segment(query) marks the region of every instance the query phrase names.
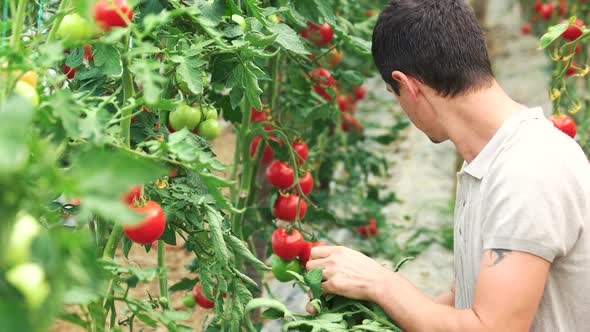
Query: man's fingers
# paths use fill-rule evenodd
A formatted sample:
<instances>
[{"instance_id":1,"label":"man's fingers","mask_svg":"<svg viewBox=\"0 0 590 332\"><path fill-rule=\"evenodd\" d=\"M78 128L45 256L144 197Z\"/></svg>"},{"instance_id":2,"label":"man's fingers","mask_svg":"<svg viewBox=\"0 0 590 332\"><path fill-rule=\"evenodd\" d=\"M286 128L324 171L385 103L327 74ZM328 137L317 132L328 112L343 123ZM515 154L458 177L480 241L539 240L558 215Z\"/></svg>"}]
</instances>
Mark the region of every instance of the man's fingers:
<instances>
[{"instance_id":1,"label":"man's fingers","mask_svg":"<svg viewBox=\"0 0 590 332\"><path fill-rule=\"evenodd\" d=\"M317 312L315 308L309 303L306 306L306 310L309 314L313 315L317 314Z\"/></svg>"},{"instance_id":2,"label":"man's fingers","mask_svg":"<svg viewBox=\"0 0 590 332\"><path fill-rule=\"evenodd\" d=\"M330 264L329 260L324 258L325 259L313 259L308 261L305 267L308 270L306 271L310 271L316 269L321 269L326 268Z\"/></svg>"},{"instance_id":3,"label":"man's fingers","mask_svg":"<svg viewBox=\"0 0 590 332\"><path fill-rule=\"evenodd\" d=\"M342 250L342 248L337 246L318 246L311 249L310 258L310 259L314 260L315 259L327 258L328 257L332 254L338 252Z\"/></svg>"}]
</instances>

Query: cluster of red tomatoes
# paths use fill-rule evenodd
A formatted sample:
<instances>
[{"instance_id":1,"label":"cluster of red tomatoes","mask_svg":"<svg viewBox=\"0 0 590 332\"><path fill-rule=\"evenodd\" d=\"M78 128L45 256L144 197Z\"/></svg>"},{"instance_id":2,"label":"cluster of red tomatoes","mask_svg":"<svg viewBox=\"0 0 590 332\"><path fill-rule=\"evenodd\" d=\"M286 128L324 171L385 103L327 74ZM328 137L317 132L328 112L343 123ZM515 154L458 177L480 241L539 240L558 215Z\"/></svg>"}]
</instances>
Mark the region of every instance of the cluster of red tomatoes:
<instances>
[{"instance_id":1,"label":"cluster of red tomatoes","mask_svg":"<svg viewBox=\"0 0 590 332\"><path fill-rule=\"evenodd\" d=\"M295 275L289 272L301 274L310 258L311 249L318 246L323 246L328 245L323 241L313 242L306 242L300 232L295 229L289 230L283 228L279 228L273 232L272 237L271 244L274 255L272 257L272 272L276 279L281 282L287 282L295 279Z\"/></svg>"}]
</instances>

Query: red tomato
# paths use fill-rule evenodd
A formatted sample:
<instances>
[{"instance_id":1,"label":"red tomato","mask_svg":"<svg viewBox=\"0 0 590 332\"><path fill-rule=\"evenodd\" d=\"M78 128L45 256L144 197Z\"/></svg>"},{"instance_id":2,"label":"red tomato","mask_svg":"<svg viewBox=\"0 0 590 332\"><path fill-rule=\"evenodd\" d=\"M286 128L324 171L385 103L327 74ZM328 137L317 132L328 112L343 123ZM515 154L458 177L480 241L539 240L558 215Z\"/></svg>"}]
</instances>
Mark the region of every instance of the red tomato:
<instances>
[{"instance_id":1,"label":"red tomato","mask_svg":"<svg viewBox=\"0 0 590 332\"><path fill-rule=\"evenodd\" d=\"M569 136L573 138L576 136L577 129L576 124L572 118L567 115L559 114L557 115L553 115L548 118L554 125L557 128Z\"/></svg>"},{"instance_id":2,"label":"red tomato","mask_svg":"<svg viewBox=\"0 0 590 332\"><path fill-rule=\"evenodd\" d=\"M533 6L536 12L537 11L539 14L540 12L543 4L540 0L536 0Z\"/></svg>"},{"instance_id":3,"label":"red tomato","mask_svg":"<svg viewBox=\"0 0 590 332\"><path fill-rule=\"evenodd\" d=\"M575 74L577 70L576 69L577 65L575 61L573 61L571 67L569 67L566 71L565 75L569 77ZM567 62L565 62L564 65L564 67L567 66Z\"/></svg>"},{"instance_id":4,"label":"red tomato","mask_svg":"<svg viewBox=\"0 0 590 332\"><path fill-rule=\"evenodd\" d=\"M251 108L251 112L250 121L253 122L263 122L267 120L267 112L263 111L259 111L254 108Z\"/></svg>"},{"instance_id":5,"label":"red tomato","mask_svg":"<svg viewBox=\"0 0 590 332\"><path fill-rule=\"evenodd\" d=\"M366 90L365 88L361 86L358 86L353 88L353 91L356 98L356 100L362 100L364 99L366 94Z\"/></svg>"},{"instance_id":6,"label":"red tomato","mask_svg":"<svg viewBox=\"0 0 590 332\"><path fill-rule=\"evenodd\" d=\"M274 231L272 235L271 242L272 249L274 253L279 257L285 260L291 260L296 258L301 252L305 243L305 242L300 232L294 229L289 234L285 228L279 228Z\"/></svg>"},{"instance_id":7,"label":"red tomato","mask_svg":"<svg viewBox=\"0 0 590 332\"><path fill-rule=\"evenodd\" d=\"M71 68L65 64L63 64L62 67L62 71L66 76L67 78L71 80L75 78L75 73L76 75L77 68Z\"/></svg>"},{"instance_id":8,"label":"red tomato","mask_svg":"<svg viewBox=\"0 0 590 332\"><path fill-rule=\"evenodd\" d=\"M197 285L193 288L192 293L194 299L197 304L203 308L209 309L214 308L215 304L207 299L204 294L202 290L202 286L201 283L197 283Z\"/></svg>"},{"instance_id":9,"label":"red tomato","mask_svg":"<svg viewBox=\"0 0 590 332\"><path fill-rule=\"evenodd\" d=\"M349 131L351 127L356 133L360 133L362 131L363 127L361 123L352 115L348 113L343 113L341 116L341 126L343 131L347 132Z\"/></svg>"},{"instance_id":10,"label":"red tomato","mask_svg":"<svg viewBox=\"0 0 590 332\"><path fill-rule=\"evenodd\" d=\"M174 133L175 131L170 124L169 122L167 125L167 129L168 129L170 133Z\"/></svg>"},{"instance_id":11,"label":"red tomato","mask_svg":"<svg viewBox=\"0 0 590 332\"><path fill-rule=\"evenodd\" d=\"M275 202L273 209L273 213L276 218L289 222L295 221L296 217L298 203L300 201L299 218L303 219L306 213L307 203L301 198L301 202L299 196L295 194L289 195L285 195L279 194Z\"/></svg>"},{"instance_id":12,"label":"red tomato","mask_svg":"<svg viewBox=\"0 0 590 332\"><path fill-rule=\"evenodd\" d=\"M331 102L332 98L331 95L327 92L325 87L336 86L336 82L328 70L323 68L319 67L313 71L309 73L311 77L315 84L311 86L315 92L326 100Z\"/></svg>"},{"instance_id":13,"label":"red tomato","mask_svg":"<svg viewBox=\"0 0 590 332\"><path fill-rule=\"evenodd\" d=\"M559 0L558 9L558 15L562 17L565 16L567 9L567 5L565 1L566 0Z\"/></svg>"},{"instance_id":14,"label":"red tomato","mask_svg":"<svg viewBox=\"0 0 590 332\"><path fill-rule=\"evenodd\" d=\"M301 35L305 38L309 40L317 46L324 46L330 43L333 39L334 34L333 30L329 24L325 23L320 25L316 25L309 22L307 22L308 28L301 31Z\"/></svg>"},{"instance_id":15,"label":"red tomato","mask_svg":"<svg viewBox=\"0 0 590 332\"><path fill-rule=\"evenodd\" d=\"M575 54L577 55L581 52L582 46L583 45L578 43L575 47L574 50Z\"/></svg>"},{"instance_id":16,"label":"red tomato","mask_svg":"<svg viewBox=\"0 0 590 332\"><path fill-rule=\"evenodd\" d=\"M377 230L377 223L376 219L372 218L370 219L369 220L369 224L366 226L356 227L355 230L364 237L366 237L369 235L376 235L378 231Z\"/></svg>"},{"instance_id":17,"label":"red tomato","mask_svg":"<svg viewBox=\"0 0 590 332\"><path fill-rule=\"evenodd\" d=\"M317 241L319 242L305 242L299 255L299 259L302 265L305 267L310 258L311 250L312 248L320 246L327 246L327 243L326 243L322 241Z\"/></svg>"},{"instance_id":18,"label":"red tomato","mask_svg":"<svg viewBox=\"0 0 590 332\"><path fill-rule=\"evenodd\" d=\"M126 27L133 17L133 9L127 5L127 0L101 0L94 5L94 16L95 20L101 27L107 31L114 27Z\"/></svg>"},{"instance_id":19,"label":"red tomato","mask_svg":"<svg viewBox=\"0 0 590 332\"><path fill-rule=\"evenodd\" d=\"M375 14L375 10L373 9L372 9L365 11L364 14L365 17L371 17Z\"/></svg>"},{"instance_id":20,"label":"red tomato","mask_svg":"<svg viewBox=\"0 0 590 332\"><path fill-rule=\"evenodd\" d=\"M284 190L289 188L293 185L294 181L294 170L287 164L281 161L275 161L266 169L266 175L269 182L274 186L280 189Z\"/></svg>"},{"instance_id":21,"label":"red tomato","mask_svg":"<svg viewBox=\"0 0 590 332\"><path fill-rule=\"evenodd\" d=\"M309 171L305 175L299 178L299 183L302 191L306 196L310 194L312 190L314 185L314 181L313 177Z\"/></svg>"},{"instance_id":22,"label":"red tomato","mask_svg":"<svg viewBox=\"0 0 590 332\"><path fill-rule=\"evenodd\" d=\"M326 60L328 64L332 67L336 67L341 62L343 58L343 54L337 48L333 48L331 52L327 55Z\"/></svg>"},{"instance_id":23,"label":"red tomato","mask_svg":"<svg viewBox=\"0 0 590 332\"><path fill-rule=\"evenodd\" d=\"M124 226L124 231L128 238L134 242L144 245L149 244L160 238L164 231L166 223L164 212L156 202L148 201L144 207L137 207L131 206L131 209L139 213L147 214L146 215L145 219L139 223L135 225Z\"/></svg>"},{"instance_id":24,"label":"red tomato","mask_svg":"<svg viewBox=\"0 0 590 332\"><path fill-rule=\"evenodd\" d=\"M552 18L554 10L554 4L550 2L551 3L546 3L542 4L539 10L539 13L543 19L548 20L549 20Z\"/></svg>"},{"instance_id":25,"label":"red tomato","mask_svg":"<svg viewBox=\"0 0 590 332\"><path fill-rule=\"evenodd\" d=\"M266 144L264 148L263 154L261 159L261 163L264 165L269 163L273 160L274 156L274 152L268 144ZM255 136L250 145L250 157L254 157L255 154L259 144L262 138L261 136ZM277 140L272 137L269 138L275 141Z\"/></svg>"},{"instance_id":26,"label":"red tomato","mask_svg":"<svg viewBox=\"0 0 590 332\"><path fill-rule=\"evenodd\" d=\"M530 23L524 23L521 27L521 32L523 35L527 35L531 33L532 29Z\"/></svg>"},{"instance_id":27,"label":"red tomato","mask_svg":"<svg viewBox=\"0 0 590 332\"><path fill-rule=\"evenodd\" d=\"M300 166L302 164L308 159L309 151L307 144L303 141L296 141L298 142L294 142L292 146L295 153L296 153L297 162Z\"/></svg>"},{"instance_id":28,"label":"red tomato","mask_svg":"<svg viewBox=\"0 0 590 332\"><path fill-rule=\"evenodd\" d=\"M87 45L89 44L85 45L84 44L84 48L83 46L85 52L84 55L84 60L89 61L94 61L94 57L92 52L92 48L91 45Z\"/></svg>"},{"instance_id":29,"label":"red tomato","mask_svg":"<svg viewBox=\"0 0 590 332\"><path fill-rule=\"evenodd\" d=\"M131 205L136 201L139 201L142 191L142 185L137 185L133 187L123 196L123 200L126 204Z\"/></svg>"},{"instance_id":30,"label":"red tomato","mask_svg":"<svg viewBox=\"0 0 590 332\"><path fill-rule=\"evenodd\" d=\"M584 23L581 19L576 19L567 29L567 30L563 32L561 36L566 40L571 41L573 41L579 38L582 34L582 30L584 27ZM566 24L570 21L565 21L561 22Z\"/></svg>"}]
</instances>

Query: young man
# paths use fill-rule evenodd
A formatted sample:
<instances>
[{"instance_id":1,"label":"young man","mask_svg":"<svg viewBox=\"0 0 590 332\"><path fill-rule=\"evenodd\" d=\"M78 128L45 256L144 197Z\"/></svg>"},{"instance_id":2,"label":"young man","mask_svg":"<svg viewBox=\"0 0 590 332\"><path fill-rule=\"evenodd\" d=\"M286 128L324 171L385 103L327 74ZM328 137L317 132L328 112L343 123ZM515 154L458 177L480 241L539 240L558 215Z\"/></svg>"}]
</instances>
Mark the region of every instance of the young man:
<instances>
[{"instance_id":1,"label":"young man","mask_svg":"<svg viewBox=\"0 0 590 332\"><path fill-rule=\"evenodd\" d=\"M451 139L466 162L458 177L458 188L455 221L455 281L450 293L432 299L418 291L411 283L360 253L343 247L315 247L306 269L323 268L325 292L376 302L406 331L495 331L573 332L590 330L590 164L576 142L553 127L539 109L530 109L512 100L497 83L492 72L483 34L474 15L464 0L393 0L380 16L373 37L373 58L390 90L394 93L410 120L436 144Z\"/></svg>"}]
</instances>

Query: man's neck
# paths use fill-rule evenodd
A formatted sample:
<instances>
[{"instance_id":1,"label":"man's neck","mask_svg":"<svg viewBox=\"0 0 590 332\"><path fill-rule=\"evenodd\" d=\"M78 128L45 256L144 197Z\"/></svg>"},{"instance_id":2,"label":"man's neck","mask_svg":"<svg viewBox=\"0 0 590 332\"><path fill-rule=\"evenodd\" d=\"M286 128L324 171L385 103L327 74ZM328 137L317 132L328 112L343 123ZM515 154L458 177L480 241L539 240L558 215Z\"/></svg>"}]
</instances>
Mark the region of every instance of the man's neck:
<instances>
[{"instance_id":1,"label":"man's neck","mask_svg":"<svg viewBox=\"0 0 590 332\"><path fill-rule=\"evenodd\" d=\"M438 108L439 116L443 125L446 129L450 139L455 145L462 157L469 163L479 154L492 138L505 121L513 114L517 112L526 110L528 108L511 99L495 81L492 87L462 96L451 99L443 99Z\"/></svg>"}]
</instances>

